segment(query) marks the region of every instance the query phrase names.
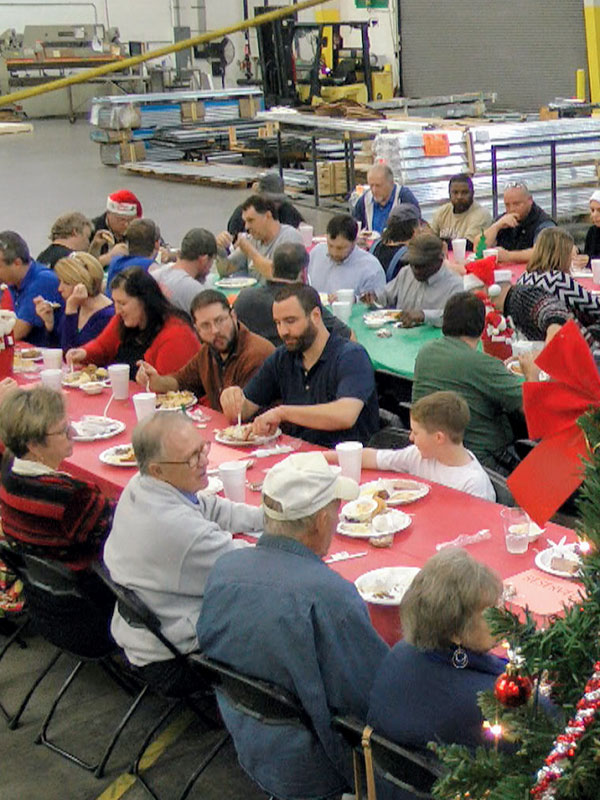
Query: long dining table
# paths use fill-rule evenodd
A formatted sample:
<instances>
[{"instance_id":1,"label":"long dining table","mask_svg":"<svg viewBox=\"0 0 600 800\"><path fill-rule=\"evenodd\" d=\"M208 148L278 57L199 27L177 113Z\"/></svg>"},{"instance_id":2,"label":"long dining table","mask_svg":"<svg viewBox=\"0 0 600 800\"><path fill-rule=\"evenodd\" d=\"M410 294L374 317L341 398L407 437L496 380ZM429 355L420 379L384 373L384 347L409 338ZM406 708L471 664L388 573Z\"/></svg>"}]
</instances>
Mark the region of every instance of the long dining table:
<instances>
[{"instance_id":1,"label":"long dining table","mask_svg":"<svg viewBox=\"0 0 600 800\"><path fill-rule=\"evenodd\" d=\"M528 552L521 555L510 555L505 548L501 506L434 483L429 483L430 489L426 496L401 508L411 516L410 526L394 536L393 545L385 548L375 547L366 539L352 538L335 533L330 549L330 557L342 553L349 555L362 554L354 558L331 561L331 568L350 581L371 570L393 566L421 567L427 559L436 553L436 545L453 540L461 534L473 534L483 529L489 530L490 538L467 546L471 555L494 568L505 581L530 570L539 572L541 582L549 577L535 568L534 560L537 550L546 547L542 537L547 536L556 542L564 536L570 541L576 541L575 532L551 523L547 525L539 544L530 546ZM89 442L74 442L73 454L64 462L64 469L77 477L96 482L107 496L116 500L135 472L135 465L113 466L100 462L100 455L106 448L130 443L136 422L132 395L141 388L132 382L128 400L112 400L107 416L125 423L125 430L113 438ZM256 505L260 502L260 490L256 491L268 469L288 453L279 453L265 457L254 455L254 447L229 446L215 441L215 433L229 424L224 416L215 410L201 406L205 422L197 423L211 445L208 468L214 470L225 461L251 459L252 463L247 472L248 485L246 491L246 502ZM110 390L106 389L99 395L88 396L77 388L64 388L69 417L76 421L84 415L102 415L110 396ZM393 644L400 636L398 607L367 603L373 625L388 643ZM306 442L281 435L276 444L289 445L295 450L308 451L315 448ZM380 477L392 477L391 473L363 470L361 480L365 482ZM38 379L33 375L19 377L19 383L32 385ZM572 587L572 582L554 578L560 584ZM163 411L162 413L183 413L179 411Z\"/></svg>"}]
</instances>

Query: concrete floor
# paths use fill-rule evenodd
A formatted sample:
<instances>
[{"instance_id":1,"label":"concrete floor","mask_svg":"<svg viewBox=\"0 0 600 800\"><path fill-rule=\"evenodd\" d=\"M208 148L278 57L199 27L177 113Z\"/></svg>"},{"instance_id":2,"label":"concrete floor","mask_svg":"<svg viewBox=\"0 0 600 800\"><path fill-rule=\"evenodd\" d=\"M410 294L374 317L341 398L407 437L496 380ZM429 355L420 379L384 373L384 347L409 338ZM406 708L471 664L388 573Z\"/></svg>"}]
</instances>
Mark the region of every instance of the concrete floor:
<instances>
[{"instance_id":1,"label":"concrete floor","mask_svg":"<svg viewBox=\"0 0 600 800\"><path fill-rule=\"evenodd\" d=\"M46 246L52 221L64 211L78 210L92 217L104 211L107 194L121 187L134 191L143 203L144 214L157 221L166 241L176 246L186 231L195 226L207 227L216 233L225 228L230 212L249 192L190 186L125 175L100 163L97 145L89 140L89 126L83 121L72 125L63 120L34 121L35 132L31 135L0 136L0 163L4 177L0 200L0 230L14 229L26 239L34 256ZM139 710L110 761L105 779L99 780L44 747L33 744L42 721L70 666L67 659L59 663L39 688L16 731L9 731L0 716L0 797L23 800L117 800L121 795L115 785L107 790L125 771L161 705L150 700ZM104 736L124 711L124 694L91 666L83 674L59 711L54 731L58 740L93 759ZM176 798L213 736L201 733L194 722L162 754L147 775L160 790L162 800ZM232 746L227 747L197 784L190 797L206 800L259 800L266 796L251 783L238 765ZM12 709L51 651L42 640L27 639L27 649L12 648L0 664L0 700ZM329 213L302 206L302 212L318 233L324 232ZM140 800L147 796L140 785L135 785L126 791L127 800Z\"/></svg>"}]
</instances>

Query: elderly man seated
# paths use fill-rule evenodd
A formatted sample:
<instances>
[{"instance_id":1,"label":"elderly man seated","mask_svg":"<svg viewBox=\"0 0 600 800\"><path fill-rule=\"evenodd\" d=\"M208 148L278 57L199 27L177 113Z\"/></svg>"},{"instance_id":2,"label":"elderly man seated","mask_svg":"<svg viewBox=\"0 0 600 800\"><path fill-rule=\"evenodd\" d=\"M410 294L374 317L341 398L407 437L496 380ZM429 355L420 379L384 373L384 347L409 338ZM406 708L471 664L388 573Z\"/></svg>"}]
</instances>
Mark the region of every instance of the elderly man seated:
<instances>
[{"instance_id":1,"label":"elderly man seated","mask_svg":"<svg viewBox=\"0 0 600 800\"><path fill-rule=\"evenodd\" d=\"M368 171L367 180L370 188L359 197L352 212L352 216L367 230L374 230L381 233L385 227L390 213L395 206L400 203L409 203L414 205L420 210L418 200L410 189L394 181L394 175L389 166L382 164L377 164Z\"/></svg>"},{"instance_id":2,"label":"elderly man seated","mask_svg":"<svg viewBox=\"0 0 600 800\"><path fill-rule=\"evenodd\" d=\"M258 532L263 528L263 510L202 493L207 485L208 445L190 418L180 413L167 414L159 412L139 423L133 433L133 447L140 471L130 480L117 505L113 527L104 548L104 561L114 581L134 591L159 617L164 635L183 653L198 649L195 626L201 609L207 578L216 560L225 553L247 545L232 538L232 532ZM185 694L198 687L186 683L186 675L167 649L146 629L130 625L116 608L110 628L115 640L123 649L132 665L140 667L145 679L172 695Z\"/></svg>"},{"instance_id":3,"label":"elderly man seated","mask_svg":"<svg viewBox=\"0 0 600 800\"><path fill-rule=\"evenodd\" d=\"M360 298L365 302L371 303L375 300L386 307L402 309L401 321L406 328L426 323L440 328L442 321L443 308L448 298L463 289L463 279L444 265L443 242L436 236L429 233L422 233L413 237L409 242L406 257L410 266L401 270L395 278L385 286L384 290L375 294L369 293Z\"/></svg>"},{"instance_id":4,"label":"elderly man seated","mask_svg":"<svg viewBox=\"0 0 600 800\"><path fill-rule=\"evenodd\" d=\"M191 308L193 300L205 287L204 283L211 269L213 261L217 251L216 241L212 232L202 228L193 228L184 235L177 259L174 263L153 269L151 274L158 283L163 293L172 304L186 313L191 315Z\"/></svg>"},{"instance_id":5,"label":"elderly man seated","mask_svg":"<svg viewBox=\"0 0 600 800\"><path fill-rule=\"evenodd\" d=\"M206 289L195 296L191 310L195 328L202 345L199 351L177 372L162 377L153 366L146 362L140 362L136 378L137 382L144 386L149 385L152 391L161 392L189 390L199 397L207 395L210 406L216 410L221 410L220 393L228 386L245 386L257 371L267 357L274 352L274 346L264 338L249 331L243 324L239 323L225 296L216 290Z\"/></svg>"},{"instance_id":6,"label":"elderly man seated","mask_svg":"<svg viewBox=\"0 0 600 800\"><path fill-rule=\"evenodd\" d=\"M449 185L449 201L435 211L430 225L432 232L450 244L453 238L466 238L468 249L473 249L480 237L481 233L491 225L492 220L490 213L474 200L474 189L471 177L466 174L457 174L450 178Z\"/></svg>"},{"instance_id":7,"label":"elderly man seated","mask_svg":"<svg viewBox=\"0 0 600 800\"><path fill-rule=\"evenodd\" d=\"M385 282L385 275L377 258L356 246L358 230L357 222L349 214L340 214L331 218L327 226L327 242L318 244L311 252L308 270L308 282L319 292L333 294L342 289L353 289L356 295L371 291L375 292L383 289Z\"/></svg>"},{"instance_id":8,"label":"elderly man seated","mask_svg":"<svg viewBox=\"0 0 600 800\"><path fill-rule=\"evenodd\" d=\"M273 317L284 345L271 354L243 391L238 385L226 388L221 395L221 406L228 419L235 421L239 414L246 420L263 408L269 409L254 419L252 428L260 435L271 435L281 425L286 433L326 447L331 447L343 440L359 440L366 443L379 427L379 410L373 369L368 354L361 345L341 338L338 334L328 332L322 320L321 305L318 294L313 288L300 284L290 284L279 291L273 304ZM276 402L282 403L270 408Z\"/></svg>"},{"instance_id":9,"label":"elderly man seated","mask_svg":"<svg viewBox=\"0 0 600 800\"><path fill-rule=\"evenodd\" d=\"M0 282L8 285L17 319L13 332L14 340L25 340L34 345L45 345L48 338L43 320L37 313L34 300L38 297L57 304L55 320L58 322L65 304L58 290L59 280L54 271L32 259L26 242L14 231L2 231L0 235Z\"/></svg>"},{"instance_id":10,"label":"elderly man seated","mask_svg":"<svg viewBox=\"0 0 600 800\"><path fill-rule=\"evenodd\" d=\"M259 278L272 276L272 259L275 249L284 242L293 242L302 243L302 236L296 228L280 222L275 202L267 197L260 195L252 195L242 205L242 214L247 234L238 234L232 253L233 237L226 231L220 233L216 238L218 248L217 253L217 268L221 276L237 272L249 273Z\"/></svg>"},{"instance_id":11,"label":"elderly man seated","mask_svg":"<svg viewBox=\"0 0 600 800\"><path fill-rule=\"evenodd\" d=\"M198 642L204 654L251 676L272 682L294 694L312 721L312 731L297 724L272 726L243 714L220 696L219 705L242 766L266 792L280 798L335 798L345 791L351 782L350 754L331 727L331 711L364 719L373 678L389 649L372 627L366 608L353 584L341 578L323 563L337 525L339 501L353 499L359 494L356 482L338 475L319 452L290 456L268 471L263 484L264 533L256 547L222 557L214 567L207 586L204 605L198 623Z\"/></svg>"},{"instance_id":12,"label":"elderly man seated","mask_svg":"<svg viewBox=\"0 0 600 800\"><path fill-rule=\"evenodd\" d=\"M545 228L555 226L554 222L546 212L534 202L526 183L518 181L510 182L505 186L504 195L505 213L497 218L484 232L488 247L498 247L498 262L528 262L532 256L533 246L540 232Z\"/></svg>"}]
</instances>

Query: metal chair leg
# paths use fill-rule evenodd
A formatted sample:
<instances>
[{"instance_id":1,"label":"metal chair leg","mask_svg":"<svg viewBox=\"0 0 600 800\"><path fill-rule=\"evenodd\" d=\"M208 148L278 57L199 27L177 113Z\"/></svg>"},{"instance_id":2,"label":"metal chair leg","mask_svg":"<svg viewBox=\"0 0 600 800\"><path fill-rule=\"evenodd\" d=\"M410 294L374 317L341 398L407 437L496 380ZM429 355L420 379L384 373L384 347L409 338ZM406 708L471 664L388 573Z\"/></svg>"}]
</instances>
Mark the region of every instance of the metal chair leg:
<instances>
[{"instance_id":1,"label":"metal chair leg","mask_svg":"<svg viewBox=\"0 0 600 800\"><path fill-rule=\"evenodd\" d=\"M7 721L8 729L13 730L17 728L21 717L34 693L37 688L59 659L62 653L60 650L57 650L44 668L39 674L25 695L18 708L13 714L10 714L0 702L0 711Z\"/></svg>"},{"instance_id":2,"label":"metal chair leg","mask_svg":"<svg viewBox=\"0 0 600 800\"><path fill-rule=\"evenodd\" d=\"M145 685L138 694L114 732L112 737L105 750L94 773L97 778L103 777L106 764L122 732L128 723L130 719L147 693L149 687Z\"/></svg>"},{"instance_id":3,"label":"metal chair leg","mask_svg":"<svg viewBox=\"0 0 600 800\"><path fill-rule=\"evenodd\" d=\"M224 732L220 737L216 744L212 748L189 779L178 799L179 800L186 800L194 785L201 775L231 738L228 732Z\"/></svg>"},{"instance_id":4,"label":"metal chair leg","mask_svg":"<svg viewBox=\"0 0 600 800\"><path fill-rule=\"evenodd\" d=\"M180 707L183 703L182 699L178 699L171 702L165 711L156 723L147 734L142 744L139 749L130 769L130 774L140 777L139 769L141 760L149 744L152 740L157 732L176 709Z\"/></svg>"}]
</instances>

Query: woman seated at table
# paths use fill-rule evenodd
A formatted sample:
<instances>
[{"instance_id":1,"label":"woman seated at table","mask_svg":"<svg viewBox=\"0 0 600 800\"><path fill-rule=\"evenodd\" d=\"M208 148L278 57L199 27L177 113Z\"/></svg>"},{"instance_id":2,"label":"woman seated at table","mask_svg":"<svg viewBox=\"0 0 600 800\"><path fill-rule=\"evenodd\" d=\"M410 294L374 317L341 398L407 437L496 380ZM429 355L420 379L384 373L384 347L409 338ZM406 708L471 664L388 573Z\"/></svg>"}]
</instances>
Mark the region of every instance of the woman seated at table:
<instances>
[{"instance_id":1,"label":"woman seated at table","mask_svg":"<svg viewBox=\"0 0 600 800\"><path fill-rule=\"evenodd\" d=\"M584 247L584 253L590 261L592 259L600 258L600 190L595 190L592 194L589 201L590 215L592 223L587 232Z\"/></svg>"},{"instance_id":2,"label":"woman seated at table","mask_svg":"<svg viewBox=\"0 0 600 800\"><path fill-rule=\"evenodd\" d=\"M573 314L584 330L584 334L589 342L593 339L600 340L600 299L588 291L569 275L575 250L573 238L567 231L559 227L552 227L542 231L536 240L531 258L526 270L519 278L518 284L540 288L557 296L561 301Z\"/></svg>"},{"instance_id":3,"label":"woman seated at table","mask_svg":"<svg viewBox=\"0 0 600 800\"><path fill-rule=\"evenodd\" d=\"M66 355L67 362L74 364L87 362L102 366L114 363L125 363L129 365L132 381L135 376L137 361L143 360L155 367L159 374L170 374L185 366L200 348L200 343L184 314L173 307L166 299L156 281L141 268L133 267L119 273L110 284L116 314L100 335L82 347L69 350Z\"/></svg>"},{"instance_id":4,"label":"woman seated at table","mask_svg":"<svg viewBox=\"0 0 600 800\"><path fill-rule=\"evenodd\" d=\"M56 335L59 344L65 352L70 349L80 347L98 336L104 329L114 315L114 307L112 301L101 292L104 275L104 271L99 261L93 256L84 252L75 252L61 259L55 265L55 271L60 280L58 290L65 301L65 313L61 316ZM51 304L39 295L34 299L36 311L43 321L47 331L51 333L55 330L54 310Z\"/></svg>"},{"instance_id":5,"label":"woman seated at table","mask_svg":"<svg viewBox=\"0 0 600 800\"><path fill-rule=\"evenodd\" d=\"M426 754L429 741L463 744L472 748L485 744L482 715L477 702L477 692L493 689L497 676L504 671L505 661L489 653L495 643L482 612L498 603L502 589L501 579L485 565L474 560L465 550L446 548L428 560L406 591L400 606L403 639L397 643L383 661L373 684L367 721L379 733L399 744ZM384 795L403 800L413 796L395 788Z\"/></svg>"},{"instance_id":6,"label":"woman seated at table","mask_svg":"<svg viewBox=\"0 0 600 800\"><path fill-rule=\"evenodd\" d=\"M59 469L61 464L73 452L72 433L61 393L40 386L27 390L17 388L7 392L0 404L0 437L6 448L2 460L2 481L0 487L0 511L4 536L16 549L61 561L74 570L85 570L98 556L112 523L113 505L95 484L74 478Z\"/></svg>"}]
</instances>

